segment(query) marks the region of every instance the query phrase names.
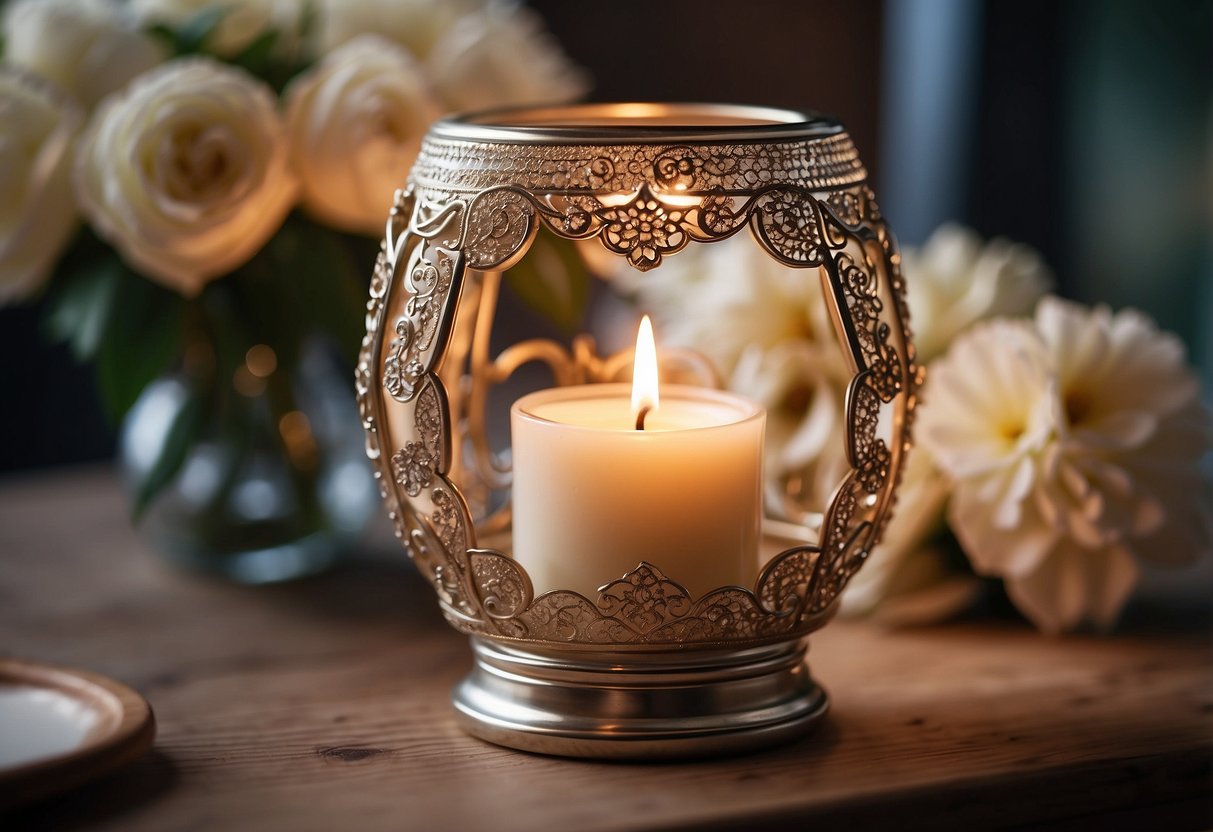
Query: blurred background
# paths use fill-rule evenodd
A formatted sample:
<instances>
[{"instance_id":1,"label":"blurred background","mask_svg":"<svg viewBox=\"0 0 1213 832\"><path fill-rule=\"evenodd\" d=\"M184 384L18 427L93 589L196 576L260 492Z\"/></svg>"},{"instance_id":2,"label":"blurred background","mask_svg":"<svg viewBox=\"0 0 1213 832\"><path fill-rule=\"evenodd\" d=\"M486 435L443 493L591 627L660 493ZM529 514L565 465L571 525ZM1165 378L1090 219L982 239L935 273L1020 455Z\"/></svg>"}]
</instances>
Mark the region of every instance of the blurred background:
<instances>
[{"instance_id":1,"label":"blurred background","mask_svg":"<svg viewBox=\"0 0 1213 832\"><path fill-rule=\"evenodd\" d=\"M1037 247L1053 267L1061 294L1086 302L1139 307L1184 339L1203 376L1206 401L1213 389L1213 111L1213 3L1178 0L1079 0L985 3L966 0L852 0L848 2L623 0L602 4L531 0L566 50L596 81L590 98L740 102L816 110L837 116L849 127L870 170L879 201L903 245L917 245L942 221L957 220L988 236L1005 236ZM75 363L65 348L46 345L37 306L0 308L0 472L110 457L115 435L96 402L91 369Z\"/></svg>"}]
</instances>

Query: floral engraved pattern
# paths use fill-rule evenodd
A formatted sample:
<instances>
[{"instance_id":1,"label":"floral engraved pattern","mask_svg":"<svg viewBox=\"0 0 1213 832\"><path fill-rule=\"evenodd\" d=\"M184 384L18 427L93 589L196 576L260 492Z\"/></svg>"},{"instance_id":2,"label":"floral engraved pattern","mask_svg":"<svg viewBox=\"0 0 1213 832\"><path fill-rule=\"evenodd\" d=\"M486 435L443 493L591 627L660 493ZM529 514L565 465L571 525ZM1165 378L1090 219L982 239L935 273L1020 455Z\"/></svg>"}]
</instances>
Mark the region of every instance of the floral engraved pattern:
<instances>
[{"instance_id":1,"label":"floral engraved pattern","mask_svg":"<svg viewBox=\"0 0 1213 832\"><path fill-rule=\"evenodd\" d=\"M597 606L606 615L621 618L640 633L645 633L672 620L686 615L690 608L690 598L686 590L678 584L668 579L655 567L643 562L638 568L628 573L622 578L609 584L600 591Z\"/></svg>"},{"instance_id":2,"label":"floral engraved pattern","mask_svg":"<svg viewBox=\"0 0 1213 832\"><path fill-rule=\"evenodd\" d=\"M891 330L888 325L882 322L876 325L873 335L874 351L868 361L871 385L882 401L888 403L903 390L903 375L899 357L895 349L889 342Z\"/></svg>"},{"instance_id":3,"label":"floral engraved pattern","mask_svg":"<svg viewBox=\"0 0 1213 832\"><path fill-rule=\"evenodd\" d=\"M431 520L446 553L462 555L467 550L467 540L464 525L464 513L456 498L445 487L434 487L431 493L434 509Z\"/></svg>"},{"instance_id":4,"label":"floral engraved pattern","mask_svg":"<svg viewBox=\"0 0 1213 832\"><path fill-rule=\"evenodd\" d=\"M420 442L410 441L393 455L391 460L396 482L402 486L409 497L416 497L433 482L437 461L436 456Z\"/></svg>"},{"instance_id":5,"label":"floral engraved pattern","mask_svg":"<svg viewBox=\"0 0 1213 832\"><path fill-rule=\"evenodd\" d=\"M660 264L662 257L682 249L690 239L682 227L685 211L667 206L655 198L647 188L642 188L635 198L625 205L598 209L597 214L604 225L601 238L605 247L619 254L623 254L634 267L646 271Z\"/></svg>"},{"instance_id":6,"label":"floral engraved pattern","mask_svg":"<svg viewBox=\"0 0 1213 832\"><path fill-rule=\"evenodd\" d=\"M426 451L435 458L438 468L442 468L441 458L443 427L442 407L437 389L434 385L427 385L418 397L414 418L416 431Z\"/></svg>"}]
</instances>

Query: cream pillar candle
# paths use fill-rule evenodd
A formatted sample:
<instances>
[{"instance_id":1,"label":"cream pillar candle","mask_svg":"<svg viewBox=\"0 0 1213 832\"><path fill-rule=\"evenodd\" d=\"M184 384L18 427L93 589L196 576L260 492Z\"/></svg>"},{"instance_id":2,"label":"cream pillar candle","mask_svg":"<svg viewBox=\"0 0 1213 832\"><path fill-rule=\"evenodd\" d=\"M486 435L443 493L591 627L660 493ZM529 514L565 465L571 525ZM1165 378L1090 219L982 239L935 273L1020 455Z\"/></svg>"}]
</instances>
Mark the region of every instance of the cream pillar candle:
<instances>
[{"instance_id":1,"label":"cream pillar candle","mask_svg":"<svg viewBox=\"0 0 1213 832\"><path fill-rule=\"evenodd\" d=\"M758 405L735 395L703 388L680 386L662 388L660 397L639 395L634 410L630 385L605 384L547 389L519 399L511 410L513 462L513 555L531 576L537 595L553 589L572 589L594 600L598 588L646 561L686 587L694 598L724 585L752 586L757 574L761 523L761 467L765 413ZM636 429L637 409L647 406L643 430Z\"/></svg>"}]
</instances>

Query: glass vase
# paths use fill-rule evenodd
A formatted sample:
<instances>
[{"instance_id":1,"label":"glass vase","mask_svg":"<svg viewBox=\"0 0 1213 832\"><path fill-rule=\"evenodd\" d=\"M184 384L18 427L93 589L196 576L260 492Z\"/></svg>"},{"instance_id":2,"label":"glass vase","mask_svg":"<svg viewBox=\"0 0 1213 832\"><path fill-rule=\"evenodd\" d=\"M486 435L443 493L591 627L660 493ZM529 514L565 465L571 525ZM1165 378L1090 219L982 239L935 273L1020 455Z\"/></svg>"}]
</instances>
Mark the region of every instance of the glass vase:
<instances>
[{"instance_id":1,"label":"glass vase","mask_svg":"<svg viewBox=\"0 0 1213 832\"><path fill-rule=\"evenodd\" d=\"M138 517L139 529L153 548L174 563L246 584L272 583L314 574L331 566L358 541L380 500L366 458L353 394L340 370L317 355L309 355L285 378L278 379L278 391L258 388L256 378L218 407L195 415L199 423L175 474ZM119 436L122 473L133 498L159 465L190 400L190 388L184 375L169 375L149 384L125 419Z\"/></svg>"}]
</instances>

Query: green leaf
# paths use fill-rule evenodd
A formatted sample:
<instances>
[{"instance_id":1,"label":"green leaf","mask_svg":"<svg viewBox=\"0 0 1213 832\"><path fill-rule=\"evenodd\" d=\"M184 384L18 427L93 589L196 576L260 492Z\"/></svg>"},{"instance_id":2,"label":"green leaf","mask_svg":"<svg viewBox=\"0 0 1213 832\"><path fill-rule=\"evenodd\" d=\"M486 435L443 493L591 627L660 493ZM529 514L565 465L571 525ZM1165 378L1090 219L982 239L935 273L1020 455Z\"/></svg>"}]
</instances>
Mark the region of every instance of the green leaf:
<instances>
[{"instance_id":1,"label":"green leaf","mask_svg":"<svg viewBox=\"0 0 1213 832\"><path fill-rule=\"evenodd\" d=\"M241 288L258 309L257 330L276 333L278 338L293 338L298 342L293 348L301 346L303 341L315 335L328 334L351 363L357 352L363 331L367 283L373 265L374 249L368 241L344 236L299 214L291 215L266 248L261 259L264 266L260 284ZM366 261L364 269L352 250L360 245L365 249ZM249 291L264 292L264 296L249 295Z\"/></svg>"},{"instance_id":2,"label":"green leaf","mask_svg":"<svg viewBox=\"0 0 1213 832\"><path fill-rule=\"evenodd\" d=\"M527 256L505 274L506 282L511 291L525 304L564 330L570 332L575 331L581 323L589 295L589 275L572 241L541 231L537 236Z\"/></svg>"},{"instance_id":3,"label":"green leaf","mask_svg":"<svg viewBox=\"0 0 1213 832\"><path fill-rule=\"evenodd\" d=\"M48 291L45 324L52 337L67 343L78 360L86 362L95 358L102 345L118 290L126 270L117 257L110 255L72 265L66 263Z\"/></svg>"},{"instance_id":4,"label":"green leaf","mask_svg":"<svg viewBox=\"0 0 1213 832\"><path fill-rule=\"evenodd\" d=\"M135 401L146 385L175 364L179 358L184 326L186 302L182 297L128 271L120 279L96 357L96 369L99 387L109 417L117 423Z\"/></svg>"},{"instance_id":5,"label":"green leaf","mask_svg":"<svg viewBox=\"0 0 1213 832\"><path fill-rule=\"evenodd\" d=\"M221 5L206 7L176 28L160 24L149 27L148 33L165 40L175 56L191 54L202 51L204 47L229 9Z\"/></svg>"},{"instance_id":6,"label":"green leaf","mask_svg":"<svg viewBox=\"0 0 1213 832\"><path fill-rule=\"evenodd\" d=\"M280 32L273 30L268 30L256 38L237 55L231 59L231 63L243 68L251 74L264 79L275 74L276 67L273 57L273 51L280 38Z\"/></svg>"},{"instance_id":7,"label":"green leaf","mask_svg":"<svg viewBox=\"0 0 1213 832\"><path fill-rule=\"evenodd\" d=\"M201 434L207 411L207 397L200 391L191 387L185 399L173 417L156 460L141 481L136 484L132 510L132 521L137 522L158 495L174 478L180 470L189 452Z\"/></svg>"}]
</instances>

